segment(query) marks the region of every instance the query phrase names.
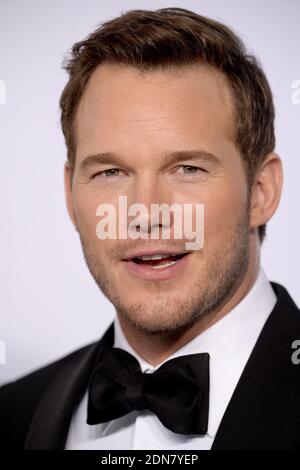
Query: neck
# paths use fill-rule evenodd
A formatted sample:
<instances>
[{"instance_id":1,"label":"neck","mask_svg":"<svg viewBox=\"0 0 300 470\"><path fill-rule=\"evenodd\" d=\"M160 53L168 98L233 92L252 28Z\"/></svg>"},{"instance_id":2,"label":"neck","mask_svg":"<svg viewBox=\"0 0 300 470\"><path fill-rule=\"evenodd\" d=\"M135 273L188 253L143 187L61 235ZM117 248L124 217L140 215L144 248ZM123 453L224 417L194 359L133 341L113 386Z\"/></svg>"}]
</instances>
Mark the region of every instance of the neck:
<instances>
[{"instance_id":1,"label":"neck","mask_svg":"<svg viewBox=\"0 0 300 470\"><path fill-rule=\"evenodd\" d=\"M245 297L255 282L259 271L260 261L259 252L257 249L255 256L250 257L250 262L246 273L242 281L233 290L229 299L228 299L214 311L199 318L194 324L172 334L160 335L153 335L139 330L126 319L118 314L118 318L125 337L132 348L146 361L153 366L158 365L179 349L224 317Z\"/></svg>"}]
</instances>

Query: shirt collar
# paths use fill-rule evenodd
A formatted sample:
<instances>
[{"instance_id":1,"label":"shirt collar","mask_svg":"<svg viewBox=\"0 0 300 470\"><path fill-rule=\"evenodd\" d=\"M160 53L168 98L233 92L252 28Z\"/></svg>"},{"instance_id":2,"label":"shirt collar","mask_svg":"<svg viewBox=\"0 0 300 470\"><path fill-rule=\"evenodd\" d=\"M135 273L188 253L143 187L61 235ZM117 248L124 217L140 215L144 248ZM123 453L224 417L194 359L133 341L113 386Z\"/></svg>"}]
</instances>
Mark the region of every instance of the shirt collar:
<instances>
[{"instance_id":1,"label":"shirt collar","mask_svg":"<svg viewBox=\"0 0 300 470\"><path fill-rule=\"evenodd\" d=\"M115 330L115 337L114 346L125 350L134 356L139 362L142 372L152 373L166 361L179 356L206 352L210 353L210 397L208 429L207 434L214 438L231 397L266 320L273 309L277 299L274 291L264 272L262 266L252 287L240 302L227 314L221 319L175 352L158 365L154 367L142 358L128 343L121 326L117 315L114 322Z\"/></svg>"}]
</instances>

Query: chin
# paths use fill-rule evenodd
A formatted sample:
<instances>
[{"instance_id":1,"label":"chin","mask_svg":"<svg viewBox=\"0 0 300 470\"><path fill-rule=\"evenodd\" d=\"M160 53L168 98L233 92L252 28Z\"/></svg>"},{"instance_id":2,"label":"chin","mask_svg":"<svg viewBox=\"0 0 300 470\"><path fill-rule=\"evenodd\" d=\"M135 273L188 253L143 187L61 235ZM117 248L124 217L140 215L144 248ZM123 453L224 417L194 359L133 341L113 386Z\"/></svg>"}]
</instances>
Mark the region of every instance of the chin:
<instances>
[{"instance_id":1,"label":"chin","mask_svg":"<svg viewBox=\"0 0 300 470\"><path fill-rule=\"evenodd\" d=\"M190 318L178 315L178 305L172 307L169 303L167 311L165 307L158 308L157 306L152 308L148 306L145 308L141 307L137 308L137 306L124 308L119 311L120 314L123 318L137 329L145 333L158 333L174 332L179 330L190 324ZM177 309L177 316L175 313Z\"/></svg>"}]
</instances>

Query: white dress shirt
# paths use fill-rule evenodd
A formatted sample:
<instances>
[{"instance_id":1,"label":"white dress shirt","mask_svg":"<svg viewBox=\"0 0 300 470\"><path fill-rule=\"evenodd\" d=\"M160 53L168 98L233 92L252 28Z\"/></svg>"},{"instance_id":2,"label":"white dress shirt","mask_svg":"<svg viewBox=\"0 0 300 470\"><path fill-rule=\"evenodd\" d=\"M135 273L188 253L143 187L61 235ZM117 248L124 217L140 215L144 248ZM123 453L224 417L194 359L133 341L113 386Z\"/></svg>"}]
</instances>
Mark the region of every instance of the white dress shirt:
<instances>
[{"instance_id":1,"label":"white dress shirt","mask_svg":"<svg viewBox=\"0 0 300 470\"><path fill-rule=\"evenodd\" d=\"M173 432L164 427L155 414L148 410L134 411L120 418L109 422L91 426L86 423L87 413L87 392L73 415L65 449L108 450L151 450L206 450L210 449L227 406L260 333L268 317L275 305L277 298L262 268L254 284L246 295L227 315L167 358L160 364L154 367L149 364L132 349L125 337L117 317L114 322L115 330L115 339L114 346L124 349L137 358L143 372L151 373L168 360L175 357L190 354L208 352L210 356L210 385L208 430L204 436L196 435L181 435Z\"/></svg>"}]
</instances>

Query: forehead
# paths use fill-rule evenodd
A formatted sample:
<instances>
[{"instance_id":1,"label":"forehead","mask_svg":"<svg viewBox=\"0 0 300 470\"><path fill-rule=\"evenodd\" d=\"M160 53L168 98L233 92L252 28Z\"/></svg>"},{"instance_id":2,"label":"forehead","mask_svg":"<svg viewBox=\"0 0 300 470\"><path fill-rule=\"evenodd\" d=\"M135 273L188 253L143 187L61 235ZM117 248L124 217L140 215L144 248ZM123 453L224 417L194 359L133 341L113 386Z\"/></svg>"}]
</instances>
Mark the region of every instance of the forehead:
<instances>
[{"instance_id":1,"label":"forehead","mask_svg":"<svg viewBox=\"0 0 300 470\"><path fill-rule=\"evenodd\" d=\"M234 110L232 97L225 78L221 73L206 65L200 65L143 71L128 66L103 64L95 69L87 84L79 105L75 121L75 130L77 145L77 153L79 160L87 153L103 150L112 150L110 146L119 144L125 147L131 143L144 145L169 144L171 140L175 145L185 145L189 141L200 138L204 141L234 140Z\"/></svg>"}]
</instances>

